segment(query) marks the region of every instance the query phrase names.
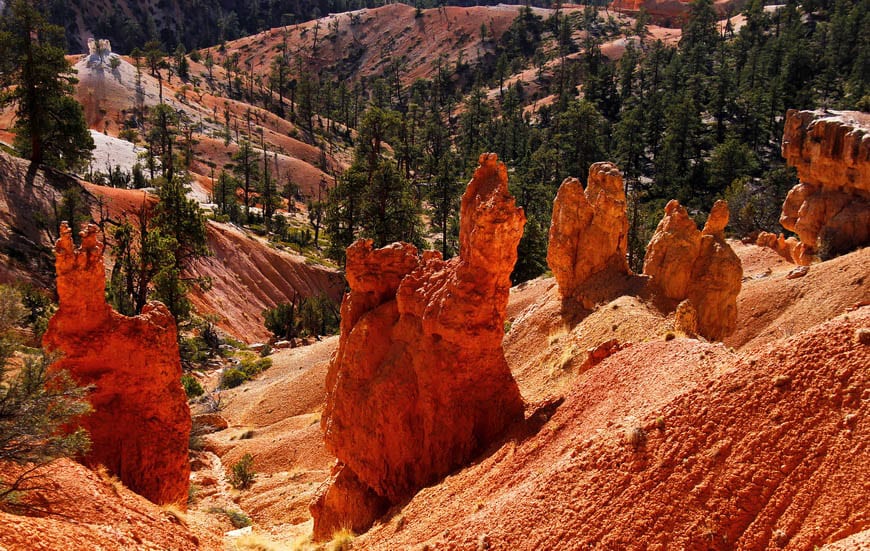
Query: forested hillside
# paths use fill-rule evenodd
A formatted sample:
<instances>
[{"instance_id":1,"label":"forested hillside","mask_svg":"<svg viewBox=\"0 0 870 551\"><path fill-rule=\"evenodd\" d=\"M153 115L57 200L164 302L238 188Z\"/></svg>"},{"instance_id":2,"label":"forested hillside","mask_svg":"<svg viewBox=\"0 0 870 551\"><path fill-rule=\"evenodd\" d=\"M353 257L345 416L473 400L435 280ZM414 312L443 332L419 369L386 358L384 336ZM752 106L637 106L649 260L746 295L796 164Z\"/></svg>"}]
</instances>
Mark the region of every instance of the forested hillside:
<instances>
[{"instance_id":1,"label":"forested hillside","mask_svg":"<svg viewBox=\"0 0 870 551\"><path fill-rule=\"evenodd\" d=\"M511 186L529 218L514 279L518 282L543 273L550 211L557 186L568 175L584 179L591 163L605 159L616 161L625 174L631 205L630 261L636 268L663 204L676 197L694 213L706 212L716 198L728 198L732 208L732 232L742 234L761 229L779 232L778 211L787 190L796 183L794 173L785 167L779 151L784 115L789 108L870 109L870 1L810 0L767 6L758 0L749 3L742 14L719 22L711 0L694 1L681 34L662 41L662 29L650 26L644 14L631 19L589 7L547 11L523 8L505 33L492 32L484 21L471 41L470 55L430 60L431 77L407 79L410 70L419 60L396 49L383 59L379 70L364 74L346 73L347 65L329 58L328 46L367 21L349 13L285 30L283 45L258 48L258 41L229 44L218 52L219 62L236 69L238 86L229 92L278 110L290 96L290 119L311 121L314 113L332 121L321 129L327 139L350 139L353 128L356 152L349 170L340 176L326 207L326 228L332 240L331 254L340 261L343 248L359 235L373 237L380 246L398 238L423 243L427 232L416 215L426 211L431 221L432 244L449 256L455 249L458 196L480 153L494 150L511 168ZM259 62L250 70L271 84L267 92L244 91L245 59ZM418 25L433 25L423 14ZM345 47L345 58L360 54Z\"/></svg>"},{"instance_id":2,"label":"forested hillside","mask_svg":"<svg viewBox=\"0 0 870 551\"><path fill-rule=\"evenodd\" d=\"M110 39L119 53L126 53L150 39L158 38L167 48L174 49L180 44L188 50L242 37L274 27L307 21L330 14L381 6L391 3L385 0L124 0L118 1L46 0L39 2L52 23L65 27L70 53L86 52L86 36L97 36ZM493 5L500 3L496 0L473 1L461 0L449 3L460 6ZM436 0L418 0L409 4L422 9L444 5ZM551 0L537 0L531 4L550 8ZM606 0L588 2L593 5L606 5Z\"/></svg>"}]
</instances>

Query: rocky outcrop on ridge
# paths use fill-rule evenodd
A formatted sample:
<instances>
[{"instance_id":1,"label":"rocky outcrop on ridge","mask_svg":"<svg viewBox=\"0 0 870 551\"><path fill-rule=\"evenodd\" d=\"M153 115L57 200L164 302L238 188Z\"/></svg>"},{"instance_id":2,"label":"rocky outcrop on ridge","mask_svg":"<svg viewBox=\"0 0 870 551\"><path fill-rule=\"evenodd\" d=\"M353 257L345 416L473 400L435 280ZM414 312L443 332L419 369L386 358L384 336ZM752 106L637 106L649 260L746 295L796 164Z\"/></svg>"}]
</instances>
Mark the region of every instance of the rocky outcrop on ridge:
<instances>
[{"instance_id":1,"label":"rocky outcrop on ridge","mask_svg":"<svg viewBox=\"0 0 870 551\"><path fill-rule=\"evenodd\" d=\"M729 216L727 205L724 201L716 201L703 230L699 231L685 209L675 199L666 205L665 215L659 224L649 244L644 261L644 274L651 276L653 286L667 298L678 301L688 300L697 313L697 331L707 339L720 340L736 329L737 309L736 304L742 281L742 267L739 259L724 239L724 229L727 224Z\"/></svg>"},{"instance_id":2,"label":"rocky outcrop on ridge","mask_svg":"<svg viewBox=\"0 0 870 551\"><path fill-rule=\"evenodd\" d=\"M559 291L564 300L576 301L589 310L594 307L594 302L583 295L584 285L591 276L606 271L624 274L630 273L626 257L628 228L626 212L626 200L621 173L614 163L600 162L591 165L586 191L578 179L569 177L561 185L554 202L547 255L547 261L559 285Z\"/></svg>"},{"instance_id":3,"label":"rocky outcrop on ridge","mask_svg":"<svg viewBox=\"0 0 870 551\"><path fill-rule=\"evenodd\" d=\"M188 449L191 419L186 397L180 381L181 367L174 319L166 307L158 302L148 303L138 317L126 317L112 310L105 300L105 276L103 260L103 245L97 240L98 228L90 224L82 233L81 247L75 249L71 229L64 223L55 249L59 308L50 321L42 343L48 350L62 353L63 357L53 365L53 369L66 369L79 384L94 386L89 398L94 411L80 420L80 425L89 431L92 442L91 451L82 459L89 467L103 465L135 492L158 504L172 503L185 506L188 498L189 474Z\"/></svg>"},{"instance_id":4,"label":"rocky outcrop on ridge","mask_svg":"<svg viewBox=\"0 0 870 551\"><path fill-rule=\"evenodd\" d=\"M786 117L782 146L782 154L788 164L797 168L800 183L789 192L783 205L780 222L784 228L797 234L800 241L792 250L791 259L798 264L807 265L817 260L819 256L826 257L838 255L870 243L870 130L870 117L863 113L837 112L830 114L813 111L789 110Z\"/></svg>"},{"instance_id":5,"label":"rocky outcrop on ridge","mask_svg":"<svg viewBox=\"0 0 870 551\"><path fill-rule=\"evenodd\" d=\"M324 539L343 526L365 529L382 511L380 505L397 503L464 464L523 415L523 401L503 355L502 342L510 279L526 217L507 190L507 168L493 154L485 154L461 201L460 255L445 262L437 252L420 253L411 244L397 243L375 250L370 240L360 240L347 249L347 270L350 291L343 300L340 345L327 373L327 401L321 421L327 447L341 462L312 505L315 538ZM372 507L366 511L352 506Z\"/></svg>"}]
</instances>

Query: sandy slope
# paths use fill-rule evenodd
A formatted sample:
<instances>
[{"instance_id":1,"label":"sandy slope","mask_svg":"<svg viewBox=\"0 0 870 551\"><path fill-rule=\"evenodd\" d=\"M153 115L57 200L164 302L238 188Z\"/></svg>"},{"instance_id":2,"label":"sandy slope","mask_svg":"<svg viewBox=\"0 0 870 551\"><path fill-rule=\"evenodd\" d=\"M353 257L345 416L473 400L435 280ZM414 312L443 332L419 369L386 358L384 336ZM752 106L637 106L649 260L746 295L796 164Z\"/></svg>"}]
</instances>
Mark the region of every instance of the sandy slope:
<instances>
[{"instance_id":1,"label":"sandy slope","mask_svg":"<svg viewBox=\"0 0 870 551\"><path fill-rule=\"evenodd\" d=\"M782 322L796 317L809 328L843 313L856 292L845 285L868 260L864 250L812 267L828 296L826 305L818 309L819 296L806 293L785 302L760 298L782 288L790 266L764 248L734 244L748 275L741 296L741 341L755 343L744 352L734 352L725 345L682 339L664 341L673 319L642 297L603 298L599 309L568 321L562 316L553 279L541 278L511 289L505 345L506 357L528 403L530 420L473 465L420 493L391 519L355 543L361 549L419 549L424 541L435 548L475 549L482 536L494 549L579 548L582 542L608 541L606 548L628 548L641 541L653 548L702 548L710 537L712 548L727 549L724 537L758 549L780 528L799 549L829 541L865 526L860 507L844 508L856 496L836 484L846 475L869 477L861 463L864 448L850 448L841 421L852 412L864 427L867 405L844 397L861 381L835 384L843 367L867 361L866 351L850 349L856 327L867 325L868 309L787 341L777 341L754 319L750 303L762 303ZM227 465L252 452L264 475L238 501L257 520L257 530L287 541L311 529L305 507L315 487L326 475L332 459L323 452L317 422L327 360L337 343L335 339L275 355L275 367L231 393L232 403L224 410L232 428L209 437ZM753 491L749 514L728 513L737 501L727 493L748 472L760 480L775 480L779 489L769 494L744 480ZM786 463L787 473L779 473L780 445L798 458L809 441L825 441L832 454L817 464ZM579 372L586 349L611 338L634 345L586 372ZM635 452L625 441L627 432L639 426L647 433L648 447ZM551 409L535 413L545 402L566 397L550 421ZM790 377L794 384L784 391L772 383L778 374ZM822 488L828 483L846 496L838 501ZM832 401L819 401L817 389L831 388ZM803 376L801 369L817 357L818 368ZM768 450L757 467L749 468L760 449ZM818 528L832 518L842 531ZM780 507L790 497L808 506ZM657 417L664 417L665 431L657 429ZM805 525L799 520L805 513L811 517ZM238 438L253 429L253 438ZM646 508L635 503L660 503Z\"/></svg>"},{"instance_id":2,"label":"sandy slope","mask_svg":"<svg viewBox=\"0 0 870 551\"><path fill-rule=\"evenodd\" d=\"M213 255L192 261L191 272L200 277L210 277L211 285L208 290L195 289L191 294L191 299L198 311L217 313L220 318L219 326L247 343L269 340L270 334L263 325L263 310L282 302L290 302L298 296L307 297L325 294L337 302L344 288L343 278L338 271L307 260L305 257L274 248L263 240L247 235L234 226L210 221L208 225L208 245Z\"/></svg>"},{"instance_id":3,"label":"sandy slope","mask_svg":"<svg viewBox=\"0 0 870 551\"><path fill-rule=\"evenodd\" d=\"M870 309L866 308L785 340L772 343L751 355L739 357L722 346L681 339L644 343L617 354L579 377L555 415L542 427L516 432L488 457L414 497L396 516L357 540L365 549L405 549L425 542L439 549L468 549L484 541L494 549L654 549L811 548L867 528L870 522L866 507L870 462L870 404L866 396L870 347L855 342L856 330L870 326Z\"/></svg>"},{"instance_id":4,"label":"sandy slope","mask_svg":"<svg viewBox=\"0 0 870 551\"><path fill-rule=\"evenodd\" d=\"M91 551L97 549L108 551L125 551L133 549L170 549L179 551L194 550L208 551L222 549L222 527L210 516L197 513L183 514L155 505L124 487L121 482L107 475L100 475L68 459L62 459L44 469L45 478L39 482L44 488L29 496L42 506L49 504L50 514L43 516L21 516L0 512L0 549L11 551Z\"/></svg>"}]
</instances>

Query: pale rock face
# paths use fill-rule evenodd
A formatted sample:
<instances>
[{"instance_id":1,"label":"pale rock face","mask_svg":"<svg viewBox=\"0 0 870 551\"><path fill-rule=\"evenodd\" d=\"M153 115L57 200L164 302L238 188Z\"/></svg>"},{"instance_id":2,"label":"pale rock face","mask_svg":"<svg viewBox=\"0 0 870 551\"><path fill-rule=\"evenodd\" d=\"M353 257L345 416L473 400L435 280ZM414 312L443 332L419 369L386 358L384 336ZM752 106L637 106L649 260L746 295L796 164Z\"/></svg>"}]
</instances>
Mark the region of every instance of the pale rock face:
<instances>
[{"instance_id":1,"label":"pale rock face","mask_svg":"<svg viewBox=\"0 0 870 551\"><path fill-rule=\"evenodd\" d=\"M92 442L91 450L82 460L91 467L103 465L129 488L155 503L186 506L189 482L188 450L191 419L185 393L181 385L181 367L174 319L166 307L157 301L147 304L139 316L127 317L112 310L105 300L105 274L103 260L103 245L97 240L98 228L90 224L82 233L82 243L78 249L74 245L70 228L64 224L56 248L57 284L60 306L50 322L42 342L47 350L64 354L51 369L66 369L80 385L94 385L89 398L94 411L80 419L80 424L89 431Z\"/></svg>"},{"instance_id":2,"label":"pale rock face","mask_svg":"<svg viewBox=\"0 0 870 551\"><path fill-rule=\"evenodd\" d=\"M599 162L590 167L587 190L576 178L568 178L561 185L554 202L549 238L547 261L559 285L559 290L563 299L575 300L587 309L595 305L584 297L584 286L591 276L606 271L624 274L630 273L626 259L628 227L626 211L626 200L621 172L613 163Z\"/></svg>"},{"instance_id":3,"label":"pale rock face","mask_svg":"<svg viewBox=\"0 0 870 551\"><path fill-rule=\"evenodd\" d=\"M789 261L798 264L803 264L805 263L800 256L804 249L800 246L800 242L794 237L785 238L781 232L779 235L768 232L760 232L756 239L756 245L773 249L778 254Z\"/></svg>"},{"instance_id":4,"label":"pale rock face","mask_svg":"<svg viewBox=\"0 0 870 551\"><path fill-rule=\"evenodd\" d=\"M326 446L341 462L311 504L315 537L323 540L348 521L359 529L366 529L383 511L385 505L397 503L464 464L523 415L523 399L506 363L501 345L510 279L526 217L507 190L507 171L494 154L485 154L461 201L460 255L446 262L435 252L418 253L414 246L400 242L375 250L370 240L360 240L348 248L346 269L350 290L343 300L340 345L327 373L327 401L321 421Z\"/></svg>"}]
</instances>

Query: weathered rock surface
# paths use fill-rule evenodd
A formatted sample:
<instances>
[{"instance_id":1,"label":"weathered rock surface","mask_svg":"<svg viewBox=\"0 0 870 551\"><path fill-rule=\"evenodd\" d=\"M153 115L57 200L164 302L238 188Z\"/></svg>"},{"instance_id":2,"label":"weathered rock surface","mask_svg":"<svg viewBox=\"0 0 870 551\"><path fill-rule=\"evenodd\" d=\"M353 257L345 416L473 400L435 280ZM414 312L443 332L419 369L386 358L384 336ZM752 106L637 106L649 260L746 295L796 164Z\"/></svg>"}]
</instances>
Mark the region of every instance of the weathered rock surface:
<instances>
[{"instance_id":1,"label":"weathered rock surface","mask_svg":"<svg viewBox=\"0 0 870 551\"><path fill-rule=\"evenodd\" d=\"M185 393L180 383L181 369L174 319L166 307L158 302L148 303L138 317L126 317L112 310L104 300L105 279L102 244L97 241L97 226L90 225L84 232L80 249L74 248L71 230L64 224L56 248L57 284L60 306L50 322L43 341L48 350L61 352L64 356L52 367L67 370L81 385L94 385L90 398L94 411L81 419L81 425L91 433L92 448L83 461L90 466L103 465L134 491L156 503L186 504L189 481L188 447L191 419Z\"/></svg>"},{"instance_id":2,"label":"weathered rock surface","mask_svg":"<svg viewBox=\"0 0 870 551\"><path fill-rule=\"evenodd\" d=\"M773 250L788 261L798 264L803 264L809 262L802 261L800 256L803 251L803 247L799 247L800 243L797 238L793 237L785 238L781 232L779 235L773 233L761 231L756 238L756 245L769 248Z\"/></svg>"},{"instance_id":3,"label":"weathered rock surface","mask_svg":"<svg viewBox=\"0 0 870 551\"><path fill-rule=\"evenodd\" d=\"M801 182L789 192L783 206L780 222L784 228L797 234L801 242L792 249L792 261L806 266L820 256L833 256L870 244L870 129L870 117L862 113L836 112L832 115L814 111L788 110L782 144L782 154L788 164L796 168Z\"/></svg>"},{"instance_id":4,"label":"weathered rock surface","mask_svg":"<svg viewBox=\"0 0 870 551\"><path fill-rule=\"evenodd\" d=\"M686 210L676 200L672 200L665 206L665 213L648 245L644 261L643 273L652 276L658 287L668 299L681 300L687 297L689 285L692 275L692 267L699 254L701 235L695 223L689 216Z\"/></svg>"},{"instance_id":5,"label":"weathered rock surface","mask_svg":"<svg viewBox=\"0 0 870 551\"><path fill-rule=\"evenodd\" d=\"M679 301L687 299L697 312L697 331L708 339L720 340L734 331L737 317L736 300L740 290L742 278L742 267L739 259L724 239L724 229L728 221L728 209L725 201L716 201L703 230L699 231L685 209L675 199L666 204L665 214L650 242L644 261L644 274L651 276L653 285L667 298Z\"/></svg>"},{"instance_id":6,"label":"weathered rock surface","mask_svg":"<svg viewBox=\"0 0 870 551\"><path fill-rule=\"evenodd\" d=\"M577 178L568 178L561 185L554 201L547 256L547 261L559 285L559 290L563 299L575 300L587 308L595 306L582 295L584 285L591 276L607 270L626 274L630 272L626 259L628 224L626 213L626 201L621 172L613 163L599 162L590 167L587 190Z\"/></svg>"},{"instance_id":7,"label":"weathered rock surface","mask_svg":"<svg viewBox=\"0 0 870 551\"><path fill-rule=\"evenodd\" d=\"M327 401L321 421L327 447L344 465L336 478L355 479L392 504L398 502L464 464L523 415L523 400L507 366L502 347L505 313L510 287L510 277L526 217L508 192L506 167L492 154L485 154L461 201L460 256L445 262L437 252L419 253L412 245L397 243L375 251L370 240L360 240L347 249L347 270L350 291L343 300L340 346L327 375ZM368 499L342 499L343 485L334 484L321 489L321 497L312 506L316 538L329 537L345 517L356 521L367 515L367 526L380 514L378 510L348 512L327 503L365 503Z\"/></svg>"},{"instance_id":8,"label":"weathered rock surface","mask_svg":"<svg viewBox=\"0 0 870 551\"><path fill-rule=\"evenodd\" d=\"M310 510L315 520L314 537L319 540L330 539L338 529L349 529L356 533L362 533L370 527L374 519L385 513L389 505L389 501L378 495L368 486L359 480L354 472L341 463L337 463L333 468L330 476L319 488L310 506Z\"/></svg>"}]
</instances>

